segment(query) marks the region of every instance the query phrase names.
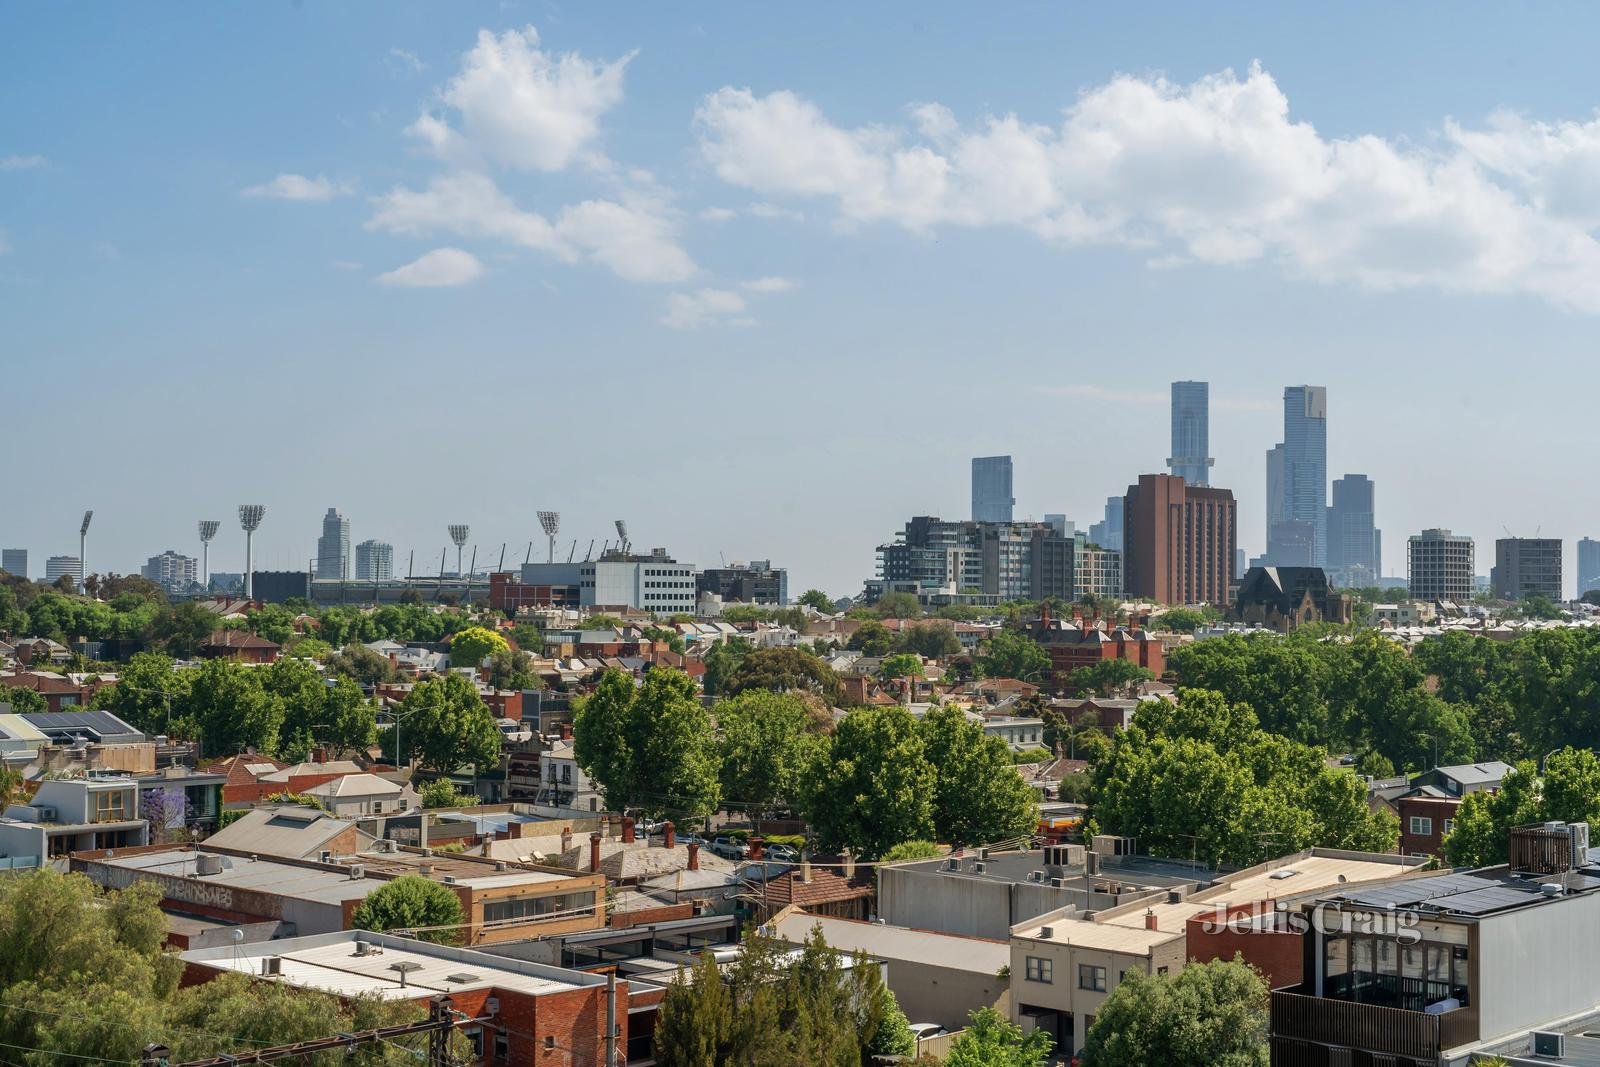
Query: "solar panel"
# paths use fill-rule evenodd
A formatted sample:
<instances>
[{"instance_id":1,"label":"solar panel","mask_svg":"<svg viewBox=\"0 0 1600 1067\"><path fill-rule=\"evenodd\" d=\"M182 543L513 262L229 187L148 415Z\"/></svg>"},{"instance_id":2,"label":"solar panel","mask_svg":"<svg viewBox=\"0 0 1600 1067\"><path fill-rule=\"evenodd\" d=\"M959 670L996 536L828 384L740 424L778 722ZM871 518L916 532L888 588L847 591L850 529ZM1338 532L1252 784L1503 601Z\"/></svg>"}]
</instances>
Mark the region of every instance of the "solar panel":
<instances>
[{"instance_id":1,"label":"solar panel","mask_svg":"<svg viewBox=\"0 0 1600 1067\"><path fill-rule=\"evenodd\" d=\"M1437 903L1442 907L1454 912L1467 915L1482 915L1527 904L1537 896L1528 889L1506 886L1494 886L1476 891L1458 894Z\"/></svg>"},{"instance_id":2,"label":"solar panel","mask_svg":"<svg viewBox=\"0 0 1600 1067\"><path fill-rule=\"evenodd\" d=\"M1417 904L1456 894L1474 891L1498 885L1493 881L1470 875L1443 875L1434 877L1414 880L1388 885L1383 885L1341 894L1339 898L1356 903L1380 907L1390 905L1400 906Z\"/></svg>"}]
</instances>

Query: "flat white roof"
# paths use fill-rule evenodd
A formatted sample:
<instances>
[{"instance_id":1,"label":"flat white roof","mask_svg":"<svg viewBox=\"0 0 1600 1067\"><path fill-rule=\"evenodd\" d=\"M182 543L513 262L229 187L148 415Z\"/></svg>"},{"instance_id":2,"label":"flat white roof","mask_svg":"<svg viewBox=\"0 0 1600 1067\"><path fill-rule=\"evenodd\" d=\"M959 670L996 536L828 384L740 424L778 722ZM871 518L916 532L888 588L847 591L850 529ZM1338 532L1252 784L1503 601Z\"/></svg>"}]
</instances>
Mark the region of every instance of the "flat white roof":
<instances>
[{"instance_id":1,"label":"flat white roof","mask_svg":"<svg viewBox=\"0 0 1600 1067\"><path fill-rule=\"evenodd\" d=\"M890 961L898 960L991 975L1010 963L1010 950L1007 942L947 934L904 927L794 912L775 923L777 936L784 941L801 944L815 926L820 926L827 944L846 953L862 952L874 958Z\"/></svg>"},{"instance_id":2,"label":"flat white roof","mask_svg":"<svg viewBox=\"0 0 1600 1067\"><path fill-rule=\"evenodd\" d=\"M417 999L443 993L490 988L534 994L562 991L603 984L605 979L579 972L496 957L472 950L430 945L392 936L350 931L331 934L196 950L181 954L183 960L261 978L264 960L278 958L279 976L269 979L299 988L313 989L342 996L371 995L386 1000ZM375 948L367 955L356 954L362 941Z\"/></svg>"}]
</instances>

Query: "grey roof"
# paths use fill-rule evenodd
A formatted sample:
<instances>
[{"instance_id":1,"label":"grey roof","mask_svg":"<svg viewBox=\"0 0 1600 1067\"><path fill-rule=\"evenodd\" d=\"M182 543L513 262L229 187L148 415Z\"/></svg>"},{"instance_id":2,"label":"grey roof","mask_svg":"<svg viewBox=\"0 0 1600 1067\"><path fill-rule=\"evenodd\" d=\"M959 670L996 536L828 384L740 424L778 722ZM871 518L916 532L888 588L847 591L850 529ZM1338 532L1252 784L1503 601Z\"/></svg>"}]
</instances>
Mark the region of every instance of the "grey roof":
<instances>
[{"instance_id":1,"label":"grey roof","mask_svg":"<svg viewBox=\"0 0 1600 1067\"><path fill-rule=\"evenodd\" d=\"M1220 872L1179 862L1139 856L1125 857L1102 857L1100 872L1094 880L1171 888L1198 883L1210 884ZM1031 872L1044 870L1046 866L1043 851L992 853L983 861L984 869L981 873L973 869L978 855L970 850L960 860L960 870L947 870L948 857L894 865L893 869L905 869L952 878L969 878L1012 883L1028 882ZM1070 881L1084 878L1086 873L1083 866L1063 867L1064 878Z\"/></svg>"},{"instance_id":2,"label":"grey roof","mask_svg":"<svg viewBox=\"0 0 1600 1067\"><path fill-rule=\"evenodd\" d=\"M146 738L144 734L110 712L99 710L84 711L34 712L21 714L24 719L54 739L74 738L97 743L121 744L145 742Z\"/></svg>"},{"instance_id":3,"label":"grey roof","mask_svg":"<svg viewBox=\"0 0 1600 1067\"><path fill-rule=\"evenodd\" d=\"M293 858L304 858L315 855L327 842L355 825L324 812L297 806L252 810L207 839L207 845L256 853Z\"/></svg>"},{"instance_id":4,"label":"grey roof","mask_svg":"<svg viewBox=\"0 0 1600 1067\"><path fill-rule=\"evenodd\" d=\"M222 856L222 872L215 875L197 875L196 860L205 849L175 848L168 851L106 857L97 862L125 869L194 880L200 882L326 903L336 903L363 898L386 883L379 879L351 878L348 874L275 862L269 857L254 859L238 856Z\"/></svg>"},{"instance_id":5,"label":"grey roof","mask_svg":"<svg viewBox=\"0 0 1600 1067\"><path fill-rule=\"evenodd\" d=\"M1487 761L1481 763L1450 766L1435 768L1439 773L1465 785L1482 784L1491 784L1501 781L1513 769L1511 765L1500 761Z\"/></svg>"},{"instance_id":6,"label":"grey roof","mask_svg":"<svg viewBox=\"0 0 1600 1067\"><path fill-rule=\"evenodd\" d=\"M1376 885L1339 894L1334 898L1369 907L1427 910L1467 917L1482 916L1561 898L1546 897L1540 891L1541 878L1496 877L1478 874L1447 874L1434 877L1408 880ZM1600 879L1584 873L1568 892L1589 892L1600 888Z\"/></svg>"}]
</instances>

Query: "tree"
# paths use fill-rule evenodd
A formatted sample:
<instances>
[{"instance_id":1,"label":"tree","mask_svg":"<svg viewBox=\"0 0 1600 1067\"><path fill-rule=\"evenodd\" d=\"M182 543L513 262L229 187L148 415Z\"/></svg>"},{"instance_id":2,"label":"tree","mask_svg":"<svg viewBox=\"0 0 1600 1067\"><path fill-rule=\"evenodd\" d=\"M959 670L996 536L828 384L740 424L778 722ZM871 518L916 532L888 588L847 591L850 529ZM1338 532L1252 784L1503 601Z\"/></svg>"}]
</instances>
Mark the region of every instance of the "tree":
<instances>
[{"instance_id":1,"label":"tree","mask_svg":"<svg viewBox=\"0 0 1600 1067\"><path fill-rule=\"evenodd\" d=\"M950 622L930 622L909 627L904 630L895 645L897 651L914 653L930 660L946 659L961 654L962 647Z\"/></svg>"},{"instance_id":2,"label":"tree","mask_svg":"<svg viewBox=\"0 0 1600 1067\"><path fill-rule=\"evenodd\" d=\"M450 779L441 777L428 782L418 793L423 808L459 807L479 804L479 799L474 795L457 792L454 784Z\"/></svg>"},{"instance_id":3,"label":"tree","mask_svg":"<svg viewBox=\"0 0 1600 1067\"><path fill-rule=\"evenodd\" d=\"M418 939L440 943L453 943L466 920L460 899L448 886L419 875L403 875L386 883L366 896L353 914L352 923L355 928L380 932L398 929L413 931Z\"/></svg>"},{"instance_id":4,"label":"tree","mask_svg":"<svg viewBox=\"0 0 1600 1067\"><path fill-rule=\"evenodd\" d=\"M736 669L753 647L749 640L737 635L714 641L703 657L705 672L701 680L705 694L717 696L724 695Z\"/></svg>"},{"instance_id":5,"label":"tree","mask_svg":"<svg viewBox=\"0 0 1600 1067\"><path fill-rule=\"evenodd\" d=\"M723 802L739 803L754 816L772 813L799 800L802 774L814 757L819 744L817 736L809 731L811 712L797 694L777 694L762 690L749 690L714 706L720 737L720 778Z\"/></svg>"},{"instance_id":6,"label":"tree","mask_svg":"<svg viewBox=\"0 0 1600 1067\"><path fill-rule=\"evenodd\" d=\"M705 951L691 972L681 972L668 987L660 1007L654 1037L655 1060L660 1067L719 1067L728 1062L734 1021L733 998L729 983L724 981L712 952Z\"/></svg>"},{"instance_id":7,"label":"tree","mask_svg":"<svg viewBox=\"0 0 1600 1067\"><path fill-rule=\"evenodd\" d=\"M672 668L655 668L647 674L642 685L636 686L629 676L615 669L606 671L594 692L577 706L574 723L575 752L579 765L604 788L608 804L614 807L637 808L649 814L668 814L678 818L705 816L715 810L719 799L719 755L709 716L697 698L693 681Z\"/></svg>"},{"instance_id":8,"label":"tree","mask_svg":"<svg viewBox=\"0 0 1600 1067\"><path fill-rule=\"evenodd\" d=\"M1173 1067L1266 1067L1268 1062L1267 1027L1268 990L1260 974L1241 961L1219 961L1186 965L1175 975L1150 976L1137 971L1128 971L1099 1009L1085 1037L1084 1061L1091 1067L1118 1067L1156 1064Z\"/></svg>"},{"instance_id":9,"label":"tree","mask_svg":"<svg viewBox=\"0 0 1600 1067\"><path fill-rule=\"evenodd\" d=\"M945 850L933 841L925 840L912 840L899 843L886 850L878 859L883 863L892 863L936 858L945 854Z\"/></svg>"},{"instance_id":10,"label":"tree","mask_svg":"<svg viewBox=\"0 0 1600 1067\"><path fill-rule=\"evenodd\" d=\"M527 652L508 649L490 654L486 671L486 682L495 689L520 690L542 688L542 680L534 673L532 659Z\"/></svg>"},{"instance_id":11,"label":"tree","mask_svg":"<svg viewBox=\"0 0 1600 1067\"><path fill-rule=\"evenodd\" d=\"M177 736L199 737L205 754L212 756L230 755L250 749L267 754L277 753L284 716L283 702L264 688L260 671L230 660L214 659L206 661L192 673L189 697L182 717L174 721L173 731Z\"/></svg>"},{"instance_id":12,"label":"tree","mask_svg":"<svg viewBox=\"0 0 1600 1067\"><path fill-rule=\"evenodd\" d=\"M1546 758L1541 786L1544 820L1600 824L1600 759L1591 748L1576 749L1569 747L1550 753Z\"/></svg>"},{"instance_id":13,"label":"tree","mask_svg":"<svg viewBox=\"0 0 1600 1067\"><path fill-rule=\"evenodd\" d=\"M827 847L849 846L869 859L901 842L933 837L932 803L937 773L925 757L923 741L910 714L902 706L858 708L846 716L807 772L804 789L807 818Z\"/></svg>"},{"instance_id":14,"label":"tree","mask_svg":"<svg viewBox=\"0 0 1600 1067\"><path fill-rule=\"evenodd\" d=\"M895 642L894 634L879 620L870 619L863 622L849 638L846 647L852 650L857 650L870 657L879 657L887 655L893 649Z\"/></svg>"},{"instance_id":15,"label":"tree","mask_svg":"<svg viewBox=\"0 0 1600 1067\"><path fill-rule=\"evenodd\" d=\"M48 702L38 691L20 686L9 687L0 681L0 703L10 704L9 711L19 714L44 712L48 710Z\"/></svg>"},{"instance_id":16,"label":"tree","mask_svg":"<svg viewBox=\"0 0 1600 1067\"><path fill-rule=\"evenodd\" d=\"M117 684L97 693L97 704L147 734L170 734L171 718L174 710L181 714L185 708L193 672L174 670L174 660L158 653L141 652L134 654L119 672Z\"/></svg>"},{"instance_id":17,"label":"tree","mask_svg":"<svg viewBox=\"0 0 1600 1067\"><path fill-rule=\"evenodd\" d=\"M924 667L920 657L912 653L896 653L883 660L879 669L879 676L886 681L905 679L913 681L924 677ZM908 685L908 697L912 690Z\"/></svg>"},{"instance_id":18,"label":"tree","mask_svg":"<svg viewBox=\"0 0 1600 1067\"><path fill-rule=\"evenodd\" d=\"M835 601L824 592L814 587L805 591L799 599L798 603L803 606L809 606L820 613L831 614L835 612Z\"/></svg>"},{"instance_id":19,"label":"tree","mask_svg":"<svg viewBox=\"0 0 1600 1067\"><path fill-rule=\"evenodd\" d=\"M1126 659L1116 658L1102 661L1075 670L1071 673L1069 687L1074 692L1080 695L1094 695L1109 697L1119 692L1124 692L1139 683L1154 679L1154 674L1150 670Z\"/></svg>"},{"instance_id":20,"label":"tree","mask_svg":"<svg viewBox=\"0 0 1600 1067\"><path fill-rule=\"evenodd\" d=\"M744 656L727 681L726 693L730 695L757 688L780 692L805 690L816 693L834 707L843 701L843 688L836 673L818 657L797 648L755 649Z\"/></svg>"},{"instance_id":21,"label":"tree","mask_svg":"<svg viewBox=\"0 0 1600 1067\"><path fill-rule=\"evenodd\" d=\"M971 1012L967 1027L953 1043L945 1060L946 1067L1043 1067L1051 1053L1053 1042L1047 1031L1036 1029L1024 1035L1020 1026L1012 1023L993 1008L985 1007Z\"/></svg>"},{"instance_id":22,"label":"tree","mask_svg":"<svg viewBox=\"0 0 1600 1067\"><path fill-rule=\"evenodd\" d=\"M926 757L935 770L932 818L939 840L962 846L1002 841L1030 835L1039 824L1035 793L1016 770L1007 744L998 738L986 736L982 726L952 704L931 709L918 725Z\"/></svg>"},{"instance_id":23,"label":"tree","mask_svg":"<svg viewBox=\"0 0 1600 1067\"><path fill-rule=\"evenodd\" d=\"M335 758L343 758L356 752L364 752L377 742L376 706L367 700L359 686L347 677L338 677L332 686L325 687L321 729L317 734L317 740L325 743Z\"/></svg>"},{"instance_id":24,"label":"tree","mask_svg":"<svg viewBox=\"0 0 1600 1067\"><path fill-rule=\"evenodd\" d=\"M399 680L399 670L388 658L361 643L350 643L324 660L324 666L329 675L347 677L364 687L371 687Z\"/></svg>"},{"instance_id":25,"label":"tree","mask_svg":"<svg viewBox=\"0 0 1600 1067\"><path fill-rule=\"evenodd\" d=\"M448 773L467 765L481 766L497 763L501 753L502 737L493 714L480 698L476 686L461 674L451 673L425 680L414 687L404 700L399 711L404 759L416 759L424 766L436 771Z\"/></svg>"},{"instance_id":26,"label":"tree","mask_svg":"<svg viewBox=\"0 0 1600 1067\"><path fill-rule=\"evenodd\" d=\"M1180 606L1171 608L1161 614L1157 620L1158 628L1173 632L1192 633L1212 620L1204 610Z\"/></svg>"},{"instance_id":27,"label":"tree","mask_svg":"<svg viewBox=\"0 0 1600 1067\"><path fill-rule=\"evenodd\" d=\"M980 646L980 652L973 664L982 677L1010 678L1037 683L1043 681L1052 666L1048 652L1030 637L1007 630L999 630Z\"/></svg>"},{"instance_id":28,"label":"tree","mask_svg":"<svg viewBox=\"0 0 1600 1067\"><path fill-rule=\"evenodd\" d=\"M152 635L169 655L182 658L192 658L218 625L218 616L193 601L183 601L173 604L167 604L158 612L152 626Z\"/></svg>"},{"instance_id":29,"label":"tree","mask_svg":"<svg viewBox=\"0 0 1600 1067\"><path fill-rule=\"evenodd\" d=\"M880 618L920 618L923 613L920 602L914 594L896 591L884 594L874 606L874 612Z\"/></svg>"},{"instance_id":30,"label":"tree","mask_svg":"<svg viewBox=\"0 0 1600 1067\"><path fill-rule=\"evenodd\" d=\"M277 751L292 752L298 755L310 752L319 726L324 726L327 688L319 671L308 661L292 657L282 657L266 668L252 668L252 674L259 679L267 693L276 699L282 710L282 721L278 747Z\"/></svg>"},{"instance_id":31,"label":"tree","mask_svg":"<svg viewBox=\"0 0 1600 1067\"><path fill-rule=\"evenodd\" d=\"M481 666L485 660L495 653L509 651L509 644L498 633L479 626L474 626L459 631L453 635L449 646L451 667L470 667L475 669Z\"/></svg>"}]
</instances>

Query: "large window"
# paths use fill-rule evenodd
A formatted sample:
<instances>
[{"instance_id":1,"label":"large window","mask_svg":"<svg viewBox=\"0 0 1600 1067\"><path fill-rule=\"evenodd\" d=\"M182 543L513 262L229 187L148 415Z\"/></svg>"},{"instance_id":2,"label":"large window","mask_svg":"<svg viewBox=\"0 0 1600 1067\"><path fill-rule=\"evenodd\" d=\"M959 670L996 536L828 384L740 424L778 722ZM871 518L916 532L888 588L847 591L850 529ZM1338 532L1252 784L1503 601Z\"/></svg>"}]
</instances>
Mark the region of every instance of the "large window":
<instances>
[{"instance_id":1,"label":"large window","mask_svg":"<svg viewBox=\"0 0 1600 1067\"><path fill-rule=\"evenodd\" d=\"M1103 966L1080 964L1078 968L1078 985L1080 989L1098 992L1105 992L1107 987L1107 969Z\"/></svg>"},{"instance_id":2,"label":"large window","mask_svg":"<svg viewBox=\"0 0 1600 1067\"><path fill-rule=\"evenodd\" d=\"M126 790L104 790L95 794L96 811L95 822L111 822L124 821L129 818L127 809Z\"/></svg>"},{"instance_id":3,"label":"large window","mask_svg":"<svg viewBox=\"0 0 1600 1067\"><path fill-rule=\"evenodd\" d=\"M1416 816L1411 816L1409 820L1410 833L1415 836L1432 836L1432 817Z\"/></svg>"},{"instance_id":4,"label":"large window","mask_svg":"<svg viewBox=\"0 0 1600 1067\"><path fill-rule=\"evenodd\" d=\"M484 906L484 921L488 923L538 918L559 913L561 918L572 918L585 913L595 905L593 893L574 893L517 897L487 902Z\"/></svg>"},{"instance_id":5,"label":"large window","mask_svg":"<svg viewBox=\"0 0 1600 1067\"><path fill-rule=\"evenodd\" d=\"M1027 981L1049 984L1053 982L1053 961L1048 958L1029 956L1025 960L1025 976Z\"/></svg>"}]
</instances>

